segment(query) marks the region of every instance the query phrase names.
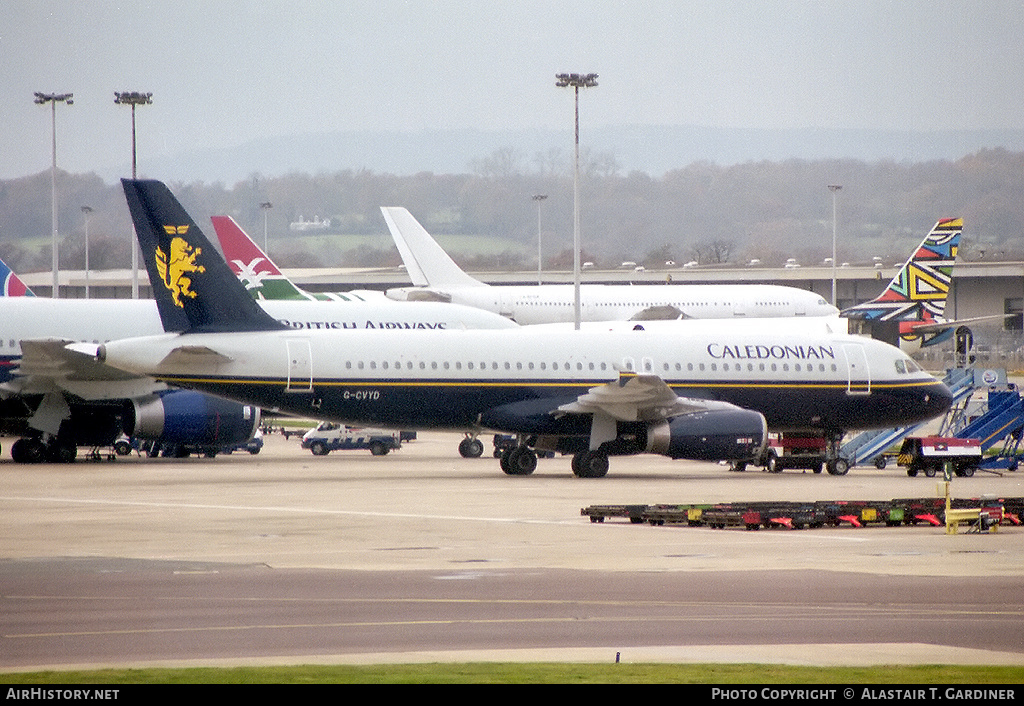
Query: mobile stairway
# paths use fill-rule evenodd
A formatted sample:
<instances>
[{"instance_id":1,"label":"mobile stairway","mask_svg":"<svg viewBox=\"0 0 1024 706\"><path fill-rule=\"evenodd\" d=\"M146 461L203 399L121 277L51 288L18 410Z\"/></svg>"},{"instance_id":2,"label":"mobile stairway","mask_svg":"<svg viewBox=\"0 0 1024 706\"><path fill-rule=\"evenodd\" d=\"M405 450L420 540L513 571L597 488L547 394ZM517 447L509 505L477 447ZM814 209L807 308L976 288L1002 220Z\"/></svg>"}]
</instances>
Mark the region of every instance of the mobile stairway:
<instances>
[{"instance_id":1,"label":"mobile stairway","mask_svg":"<svg viewBox=\"0 0 1024 706\"><path fill-rule=\"evenodd\" d=\"M913 426L866 431L850 439L841 447L840 456L849 460L851 466L873 462L878 468L884 468L885 464L884 452L888 449L927 424L927 421ZM948 370L943 381L953 394L952 410L962 408L962 404L971 397L978 386L974 368L958 368Z\"/></svg>"},{"instance_id":2,"label":"mobile stairway","mask_svg":"<svg viewBox=\"0 0 1024 706\"><path fill-rule=\"evenodd\" d=\"M983 460L979 466L986 469L1003 468L1016 470L1018 461L1017 456L1024 430L1024 399L1015 385L1007 385L1005 389L990 389L988 393L987 409L977 417L950 431L950 435L961 439L975 438L979 440L982 453L1002 442L1002 447L998 453Z\"/></svg>"}]
</instances>

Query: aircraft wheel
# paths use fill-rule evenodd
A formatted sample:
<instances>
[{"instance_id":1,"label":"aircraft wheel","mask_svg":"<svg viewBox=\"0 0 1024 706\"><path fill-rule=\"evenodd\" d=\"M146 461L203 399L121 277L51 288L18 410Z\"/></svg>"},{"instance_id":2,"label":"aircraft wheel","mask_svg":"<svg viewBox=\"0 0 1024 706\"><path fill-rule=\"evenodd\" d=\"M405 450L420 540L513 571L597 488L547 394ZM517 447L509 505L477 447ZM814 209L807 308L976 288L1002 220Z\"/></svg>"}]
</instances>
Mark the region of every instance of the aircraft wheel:
<instances>
[{"instance_id":1,"label":"aircraft wheel","mask_svg":"<svg viewBox=\"0 0 1024 706\"><path fill-rule=\"evenodd\" d=\"M511 458L512 449L506 449L501 451L498 457L501 470L507 475L515 475L511 463Z\"/></svg>"},{"instance_id":2,"label":"aircraft wheel","mask_svg":"<svg viewBox=\"0 0 1024 706\"><path fill-rule=\"evenodd\" d=\"M605 476L609 468L609 464L607 455L599 451L585 451L574 456L572 464L573 472L577 477L586 478L596 478Z\"/></svg>"},{"instance_id":3,"label":"aircraft wheel","mask_svg":"<svg viewBox=\"0 0 1024 706\"><path fill-rule=\"evenodd\" d=\"M46 447L45 451L46 461L53 463L73 463L77 455L77 446L68 442L58 441L54 441Z\"/></svg>"},{"instance_id":4,"label":"aircraft wheel","mask_svg":"<svg viewBox=\"0 0 1024 706\"><path fill-rule=\"evenodd\" d=\"M850 465L848 460L843 458L836 458L828 462L827 469L829 474L838 476L845 475L848 473Z\"/></svg>"},{"instance_id":5,"label":"aircraft wheel","mask_svg":"<svg viewBox=\"0 0 1024 706\"><path fill-rule=\"evenodd\" d=\"M782 472L782 468L779 462L778 456L774 452L769 455L766 465L766 470L770 473L778 474Z\"/></svg>"},{"instance_id":6,"label":"aircraft wheel","mask_svg":"<svg viewBox=\"0 0 1024 706\"><path fill-rule=\"evenodd\" d=\"M730 470L734 472L745 472L747 464L745 461L735 461L730 464Z\"/></svg>"},{"instance_id":7,"label":"aircraft wheel","mask_svg":"<svg viewBox=\"0 0 1024 706\"><path fill-rule=\"evenodd\" d=\"M460 442L458 448L460 455L465 458L478 458L483 455L484 445L479 439L467 437Z\"/></svg>"},{"instance_id":8,"label":"aircraft wheel","mask_svg":"<svg viewBox=\"0 0 1024 706\"><path fill-rule=\"evenodd\" d=\"M12 459L18 463L38 463L42 462L45 456L45 449L43 444L38 439L22 438L14 442L11 451Z\"/></svg>"},{"instance_id":9,"label":"aircraft wheel","mask_svg":"<svg viewBox=\"0 0 1024 706\"><path fill-rule=\"evenodd\" d=\"M520 446L513 449L509 452L507 464L509 471L507 471L510 475L525 476L532 474L537 466L538 459L536 453L528 447L524 446Z\"/></svg>"}]
</instances>

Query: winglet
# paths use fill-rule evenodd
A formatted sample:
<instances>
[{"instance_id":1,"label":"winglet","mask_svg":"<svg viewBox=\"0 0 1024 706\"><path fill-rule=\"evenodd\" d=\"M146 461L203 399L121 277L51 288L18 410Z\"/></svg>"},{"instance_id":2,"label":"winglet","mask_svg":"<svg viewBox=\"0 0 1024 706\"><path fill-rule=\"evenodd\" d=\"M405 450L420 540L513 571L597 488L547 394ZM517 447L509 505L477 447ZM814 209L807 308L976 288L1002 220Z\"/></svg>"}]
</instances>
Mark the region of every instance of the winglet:
<instances>
[{"instance_id":1,"label":"winglet","mask_svg":"<svg viewBox=\"0 0 1024 706\"><path fill-rule=\"evenodd\" d=\"M229 266L253 297L257 299L290 300L310 300L314 298L297 287L286 277L269 257L230 216L211 216L211 220L225 258Z\"/></svg>"},{"instance_id":2,"label":"winglet","mask_svg":"<svg viewBox=\"0 0 1024 706\"><path fill-rule=\"evenodd\" d=\"M381 207L382 213L408 272L414 285L442 289L446 287L488 286L463 272L414 217L404 207Z\"/></svg>"},{"instance_id":3,"label":"winglet","mask_svg":"<svg viewBox=\"0 0 1024 706\"><path fill-rule=\"evenodd\" d=\"M164 184L158 181L121 179L164 329L169 332L275 330L285 327L263 311L246 291L202 231Z\"/></svg>"}]
</instances>

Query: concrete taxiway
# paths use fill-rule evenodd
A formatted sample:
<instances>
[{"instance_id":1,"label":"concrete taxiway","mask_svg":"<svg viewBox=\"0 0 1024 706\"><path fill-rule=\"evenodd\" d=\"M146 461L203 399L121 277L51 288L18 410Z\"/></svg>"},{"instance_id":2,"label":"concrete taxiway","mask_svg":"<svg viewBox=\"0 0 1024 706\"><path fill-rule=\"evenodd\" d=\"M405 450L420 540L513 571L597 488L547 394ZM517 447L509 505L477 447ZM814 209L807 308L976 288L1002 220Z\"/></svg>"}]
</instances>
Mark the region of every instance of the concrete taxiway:
<instances>
[{"instance_id":1,"label":"concrete taxiway","mask_svg":"<svg viewBox=\"0 0 1024 706\"><path fill-rule=\"evenodd\" d=\"M948 535L939 526L750 531L590 522L579 510L587 505L717 502L748 500L888 499L934 495L942 486L933 479L907 477L901 469L856 468L842 478L796 471L731 473L724 465L670 461L659 457L614 458L606 479L572 478L568 458L542 459L534 476L518 478L503 476L494 458L459 458L456 435L423 433L386 457L350 451L317 458L278 435L270 435L262 453L178 460L125 458L110 462L25 466L0 461L0 594L0 668L75 665L277 662L349 662L499 659L612 659L617 651L631 661L751 661L838 664L970 662L1024 665L1024 613L1019 598L1024 582L1024 527L1001 527L997 533ZM954 480L954 496L1024 496L1024 471Z\"/></svg>"}]
</instances>

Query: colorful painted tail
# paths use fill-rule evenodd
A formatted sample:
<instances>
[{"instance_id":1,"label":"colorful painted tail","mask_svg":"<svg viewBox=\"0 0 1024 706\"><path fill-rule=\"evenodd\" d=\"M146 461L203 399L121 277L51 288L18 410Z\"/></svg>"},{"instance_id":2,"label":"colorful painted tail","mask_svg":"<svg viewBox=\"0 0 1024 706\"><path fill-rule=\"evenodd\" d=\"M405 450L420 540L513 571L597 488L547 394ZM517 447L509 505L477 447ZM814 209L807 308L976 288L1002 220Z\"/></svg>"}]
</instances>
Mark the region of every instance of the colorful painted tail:
<instances>
[{"instance_id":1,"label":"colorful painted tail","mask_svg":"<svg viewBox=\"0 0 1024 706\"><path fill-rule=\"evenodd\" d=\"M901 342L917 342L922 346L933 345L948 337L952 328L940 326L945 323L944 313L959 243L963 228L963 218L940 219L878 298L843 311L844 316L876 323L871 326L876 332L880 324L893 327Z\"/></svg>"},{"instance_id":2,"label":"colorful painted tail","mask_svg":"<svg viewBox=\"0 0 1024 706\"><path fill-rule=\"evenodd\" d=\"M285 326L263 311L234 275L210 241L164 184L158 181L122 179L123 186L164 329L169 332L258 330L278 330Z\"/></svg>"},{"instance_id":3,"label":"colorful painted tail","mask_svg":"<svg viewBox=\"0 0 1024 706\"><path fill-rule=\"evenodd\" d=\"M7 264L0 260L0 282L2 282L2 290L0 290L0 296L18 297L21 296L36 296L27 286L10 268Z\"/></svg>"}]
</instances>

